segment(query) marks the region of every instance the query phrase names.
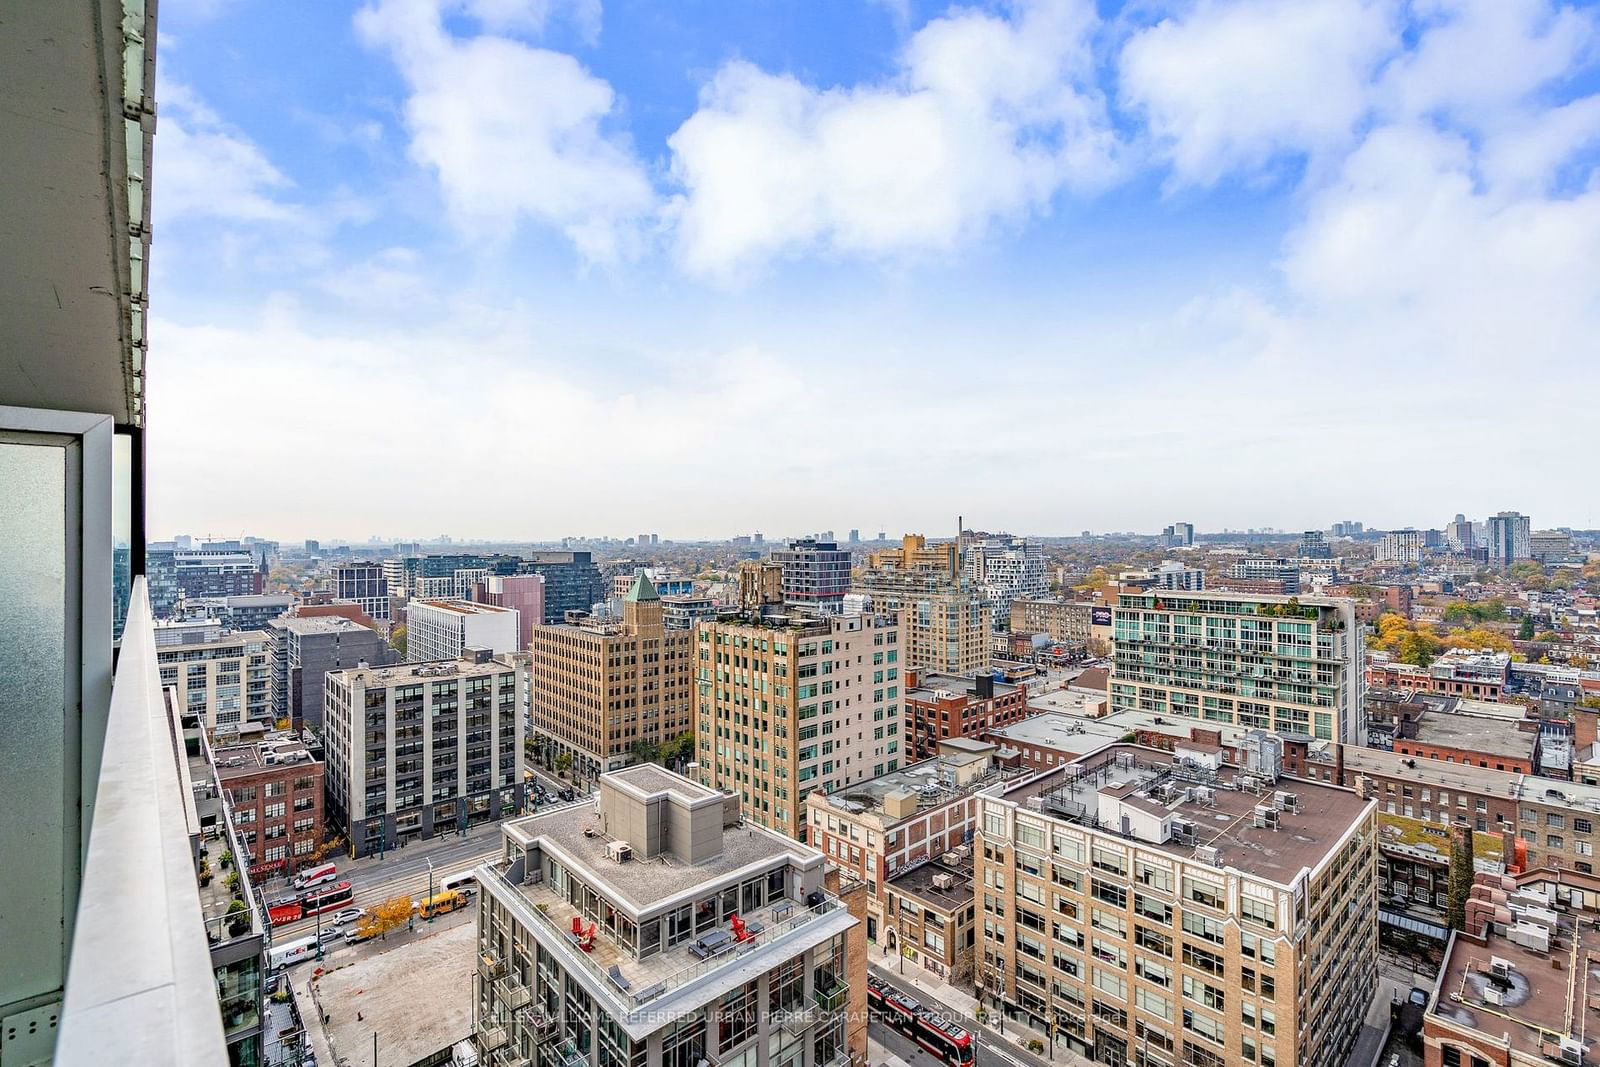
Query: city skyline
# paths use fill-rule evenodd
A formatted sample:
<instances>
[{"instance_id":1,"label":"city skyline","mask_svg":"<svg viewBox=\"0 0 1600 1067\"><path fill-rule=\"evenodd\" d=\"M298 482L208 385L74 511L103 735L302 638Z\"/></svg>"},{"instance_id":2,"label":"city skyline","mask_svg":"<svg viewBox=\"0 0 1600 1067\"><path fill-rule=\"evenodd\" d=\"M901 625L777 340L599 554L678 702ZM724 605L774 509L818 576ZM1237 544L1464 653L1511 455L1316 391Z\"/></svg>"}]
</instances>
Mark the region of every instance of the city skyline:
<instances>
[{"instance_id":1,"label":"city skyline","mask_svg":"<svg viewBox=\"0 0 1600 1067\"><path fill-rule=\"evenodd\" d=\"M287 20L271 5L197 0L163 8L149 405L183 417L152 420L150 518L156 528L397 528L409 524L415 485L452 485L458 522L492 536L634 526L640 513L692 536L746 524L803 529L818 506L926 528L953 508L918 505L935 473L941 499L1008 500L992 510L1009 529L1158 528L1176 514L1219 527L1222 502L1250 500L1258 524L1295 527L1309 510L1358 514L1363 501L1404 500L1408 516L1498 511L1508 495L1525 514L1562 516L1586 446L1580 419L1547 418L1531 389L1578 397L1600 385L1600 192L1588 179L1600 142L1596 10L1544 2L1101 5L1081 0L948 9L941 4L771 5L738 14L580 3L398 1L310 8ZM338 462L263 463L266 443Z\"/></svg>"}]
</instances>

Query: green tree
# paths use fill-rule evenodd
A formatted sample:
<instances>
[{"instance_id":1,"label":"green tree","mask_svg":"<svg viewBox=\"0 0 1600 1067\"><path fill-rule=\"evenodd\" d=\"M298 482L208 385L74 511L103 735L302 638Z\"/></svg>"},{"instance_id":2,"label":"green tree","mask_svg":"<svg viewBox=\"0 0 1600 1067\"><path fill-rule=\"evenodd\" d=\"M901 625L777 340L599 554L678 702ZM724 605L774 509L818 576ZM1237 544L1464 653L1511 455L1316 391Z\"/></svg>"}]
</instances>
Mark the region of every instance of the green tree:
<instances>
[{"instance_id":1,"label":"green tree","mask_svg":"<svg viewBox=\"0 0 1600 1067\"><path fill-rule=\"evenodd\" d=\"M1453 835L1448 876L1448 922L1451 929L1461 930L1465 928L1465 908L1470 892L1475 873L1474 860L1474 834L1469 826L1459 825L1452 828Z\"/></svg>"},{"instance_id":2,"label":"green tree","mask_svg":"<svg viewBox=\"0 0 1600 1067\"><path fill-rule=\"evenodd\" d=\"M555 769L563 775L571 769L573 762L571 754L564 752L558 755L555 760Z\"/></svg>"},{"instance_id":3,"label":"green tree","mask_svg":"<svg viewBox=\"0 0 1600 1067\"><path fill-rule=\"evenodd\" d=\"M1518 639L1524 641L1528 641L1533 639L1535 635L1535 626L1531 615L1524 615L1518 631Z\"/></svg>"}]
</instances>

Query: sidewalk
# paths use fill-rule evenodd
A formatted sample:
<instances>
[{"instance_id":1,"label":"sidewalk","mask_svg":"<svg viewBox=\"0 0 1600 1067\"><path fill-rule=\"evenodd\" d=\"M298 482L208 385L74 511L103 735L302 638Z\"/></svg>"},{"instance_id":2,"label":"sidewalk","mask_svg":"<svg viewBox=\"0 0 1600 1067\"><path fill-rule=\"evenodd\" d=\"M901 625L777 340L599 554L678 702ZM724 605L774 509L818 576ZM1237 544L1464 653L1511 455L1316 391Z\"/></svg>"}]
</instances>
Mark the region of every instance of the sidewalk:
<instances>
[{"instance_id":1,"label":"sidewalk","mask_svg":"<svg viewBox=\"0 0 1600 1067\"><path fill-rule=\"evenodd\" d=\"M909 988L922 1000L936 1002L978 1035L981 1042L1006 1059L1023 1067L1044 1067L1052 1062L1070 1067L1094 1067L1093 1062L1069 1049L1059 1040L1052 1052L1048 1036L1012 1019L1001 1021L998 1016L988 1012L989 1022L977 1023L978 1002L972 993L951 984L944 978L908 960L885 954L874 946L869 954L869 969L886 979ZM1027 1049L1030 1041L1039 1041L1046 1051L1037 1054Z\"/></svg>"}]
</instances>

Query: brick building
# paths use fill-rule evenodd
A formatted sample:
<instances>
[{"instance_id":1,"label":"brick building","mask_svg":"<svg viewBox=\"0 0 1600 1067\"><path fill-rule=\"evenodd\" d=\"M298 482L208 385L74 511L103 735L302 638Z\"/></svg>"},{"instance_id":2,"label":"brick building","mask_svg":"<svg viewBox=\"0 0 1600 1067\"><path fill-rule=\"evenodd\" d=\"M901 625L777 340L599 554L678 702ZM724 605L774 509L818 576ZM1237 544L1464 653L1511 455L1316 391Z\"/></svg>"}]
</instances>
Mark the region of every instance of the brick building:
<instances>
[{"instance_id":1,"label":"brick building","mask_svg":"<svg viewBox=\"0 0 1600 1067\"><path fill-rule=\"evenodd\" d=\"M995 759L996 746L962 739L944 742L939 756L830 793L814 792L807 797L811 841L828 856L830 863L868 884L867 937L879 941L886 914L884 886L899 873L971 842L978 790L1013 778L1018 772L1001 766Z\"/></svg>"},{"instance_id":2,"label":"brick building","mask_svg":"<svg viewBox=\"0 0 1600 1067\"><path fill-rule=\"evenodd\" d=\"M241 858L254 880L293 873L312 859L323 834L324 764L314 759L300 741L286 735L269 736L259 743L216 748L214 758L219 787L229 791L241 845L249 854Z\"/></svg>"},{"instance_id":3,"label":"brick building","mask_svg":"<svg viewBox=\"0 0 1600 1067\"><path fill-rule=\"evenodd\" d=\"M1426 668L1387 660L1370 661L1365 669L1368 686L1429 691L1483 700L1499 700L1504 689L1510 665L1510 656L1500 652L1479 652L1471 650L1451 650Z\"/></svg>"},{"instance_id":4,"label":"brick building","mask_svg":"<svg viewBox=\"0 0 1600 1067\"><path fill-rule=\"evenodd\" d=\"M943 740L961 737L980 737L989 730L1020 721L1028 715L1026 685L997 681L992 674L982 673L970 678L942 674L908 671L905 700L907 762L933 758Z\"/></svg>"},{"instance_id":5,"label":"brick building","mask_svg":"<svg viewBox=\"0 0 1600 1067\"><path fill-rule=\"evenodd\" d=\"M971 850L962 848L899 874L885 886L886 929L882 947L887 954L898 954L959 986L970 984L973 968L976 911Z\"/></svg>"}]
</instances>

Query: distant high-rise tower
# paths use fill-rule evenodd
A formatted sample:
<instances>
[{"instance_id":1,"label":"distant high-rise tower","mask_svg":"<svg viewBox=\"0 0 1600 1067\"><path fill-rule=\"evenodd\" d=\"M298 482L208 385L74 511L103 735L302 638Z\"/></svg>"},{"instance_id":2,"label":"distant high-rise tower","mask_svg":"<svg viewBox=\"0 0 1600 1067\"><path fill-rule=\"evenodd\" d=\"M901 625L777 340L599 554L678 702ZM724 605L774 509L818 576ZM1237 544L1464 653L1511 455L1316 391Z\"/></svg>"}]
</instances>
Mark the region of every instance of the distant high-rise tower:
<instances>
[{"instance_id":1,"label":"distant high-rise tower","mask_svg":"<svg viewBox=\"0 0 1600 1067\"><path fill-rule=\"evenodd\" d=\"M1308 530L1303 533L1300 545L1299 554L1302 558L1318 558L1322 559L1331 558L1332 552L1321 530Z\"/></svg>"},{"instance_id":2,"label":"distant high-rise tower","mask_svg":"<svg viewBox=\"0 0 1600 1067\"><path fill-rule=\"evenodd\" d=\"M1526 516L1514 511L1504 511L1488 518L1488 554L1491 562L1505 564L1531 558L1531 520Z\"/></svg>"},{"instance_id":3,"label":"distant high-rise tower","mask_svg":"<svg viewBox=\"0 0 1600 1067\"><path fill-rule=\"evenodd\" d=\"M1452 550L1459 553L1468 554L1472 553L1477 546L1472 523L1466 519L1464 515L1458 513L1452 522L1448 524L1445 530L1446 542Z\"/></svg>"}]
</instances>

